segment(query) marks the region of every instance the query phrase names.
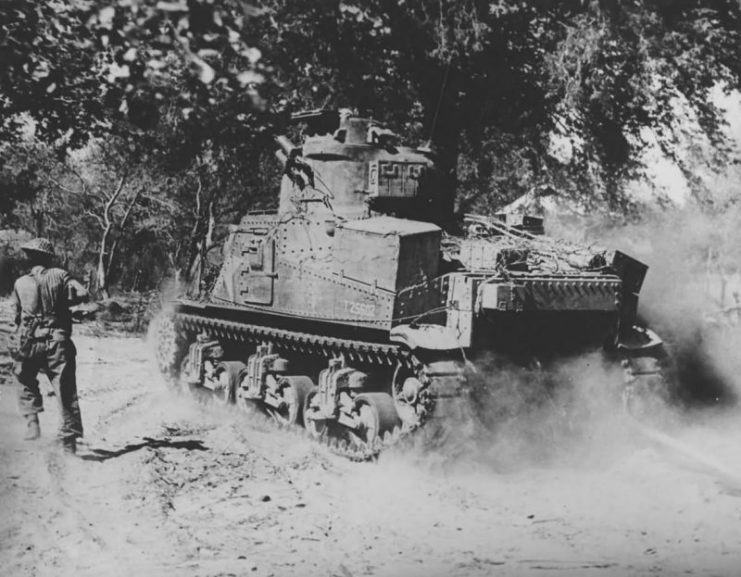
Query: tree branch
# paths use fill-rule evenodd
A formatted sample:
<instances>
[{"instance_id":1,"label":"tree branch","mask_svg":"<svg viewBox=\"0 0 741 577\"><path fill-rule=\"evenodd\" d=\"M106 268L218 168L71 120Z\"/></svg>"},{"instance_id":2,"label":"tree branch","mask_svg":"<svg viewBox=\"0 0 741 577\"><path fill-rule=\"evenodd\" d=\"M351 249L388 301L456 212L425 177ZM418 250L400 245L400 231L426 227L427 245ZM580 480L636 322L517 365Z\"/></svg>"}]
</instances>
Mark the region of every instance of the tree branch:
<instances>
[{"instance_id":1,"label":"tree branch","mask_svg":"<svg viewBox=\"0 0 741 577\"><path fill-rule=\"evenodd\" d=\"M142 189L138 189L129 203L119 224L118 223L119 234L112 243L109 253L106 265L106 278L109 278L112 265L114 261L121 234L122 234L125 229L126 222L127 222L133 208L136 204L142 192Z\"/></svg>"},{"instance_id":2,"label":"tree branch","mask_svg":"<svg viewBox=\"0 0 741 577\"><path fill-rule=\"evenodd\" d=\"M119 228L123 231L126 223L133 208L136 204L142 193L142 189L138 189L126 209L123 217L120 223Z\"/></svg>"},{"instance_id":3,"label":"tree branch","mask_svg":"<svg viewBox=\"0 0 741 577\"><path fill-rule=\"evenodd\" d=\"M100 215L93 213L91 210L87 209L89 210L85 210L85 216L87 216L95 218L102 229L105 229L105 224L102 217Z\"/></svg>"},{"instance_id":4,"label":"tree branch","mask_svg":"<svg viewBox=\"0 0 741 577\"><path fill-rule=\"evenodd\" d=\"M104 298L108 297L108 273L110 266L110 256L106 258L106 250L111 230L113 223L111 222L110 215L111 210L123 189L126 178L126 174L122 175L116 188L104 206L103 211L103 221L104 225L103 232L100 242L98 264L98 281Z\"/></svg>"},{"instance_id":5,"label":"tree branch","mask_svg":"<svg viewBox=\"0 0 741 577\"><path fill-rule=\"evenodd\" d=\"M104 207L103 217L105 221L107 227L110 227L112 224L110 220L110 213L111 209L122 192L126 177L125 173L120 179L117 187L113 193L108 199Z\"/></svg>"},{"instance_id":6,"label":"tree branch","mask_svg":"<svg viewBox=\"0 0 741 577\"><path fill-rule=\"evenodd\" d=\"M196 193L196 206L194 212L196 219L200 219L201 209L201 204L202 182L199 175L197 181L198 185Z\"/></svg>"},{"instance_id":7,"label":"tree branch","mask_svg":"<svg viewBox=\"0 0 741 577\"><path fill-rule=\"evenodd\" d=\"M68 188L51 176L47 175L47 179L54 185L55 185L60 189L70 194L78 195L82 195L86 194L86 188L83 184L83 190L81 191L75 190Z\"/></svg>"},{"instance_id":8,"label":"tree branch","mask_svg":"<svg viewBox=\"0 0 741 577\"><path fill-rule=\"evenodd\" d=\"M67 166L68 170L74 175L78 178L82 185L83 189L83 191L87 191L89 187L88 188L87 182L78 171L74 168L70 166Z\"/></svg>"},{"instance_id":9,"label":"tree branch","mask_svg":"<svg viewBox=\"0 0 741 577\"><path fill-rule=\"evenodd\" d=\"M141 193L139 197L158 204L170 210L175 211L178 207L176 203L172 201L165 200L153 195Z\"/></svg>"}]
</instances>

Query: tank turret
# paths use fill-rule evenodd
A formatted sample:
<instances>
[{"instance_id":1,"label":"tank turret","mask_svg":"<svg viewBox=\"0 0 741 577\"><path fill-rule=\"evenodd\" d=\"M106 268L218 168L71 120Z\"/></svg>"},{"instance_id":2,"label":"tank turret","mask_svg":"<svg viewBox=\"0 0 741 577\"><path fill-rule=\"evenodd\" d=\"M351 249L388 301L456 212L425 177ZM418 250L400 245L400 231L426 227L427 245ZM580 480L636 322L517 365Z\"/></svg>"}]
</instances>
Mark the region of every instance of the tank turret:
<instances>
[{"instance_id":1,"label":"tank turret","mask_svg":"<svg viewBox=\"0 0 741 577\"><path fill-rule=\"evenodd\" d=\"M403 218L414 218L444 225L452 221L452 193L440 188L441 178L429 153L410 147L400 146L398 136L377 121L355 115L348 111L331 112L320 111L295 115L292 119L305 125L305 138L301 147L293 147L285 136L278 137L279 155L284 158L286 169L280 192L279 212L298 210L324 218L336 218L350 220L383 214Z\"/></svg>"}]
</instances>

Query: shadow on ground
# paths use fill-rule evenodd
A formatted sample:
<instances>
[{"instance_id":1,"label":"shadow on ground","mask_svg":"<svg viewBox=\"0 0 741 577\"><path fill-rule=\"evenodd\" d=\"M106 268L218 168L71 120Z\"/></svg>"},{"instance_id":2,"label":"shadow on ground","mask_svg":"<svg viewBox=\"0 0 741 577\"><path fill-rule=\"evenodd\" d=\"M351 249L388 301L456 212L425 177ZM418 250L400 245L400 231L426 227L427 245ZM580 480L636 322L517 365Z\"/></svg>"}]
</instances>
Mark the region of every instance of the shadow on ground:
<instances>
[{"instance_id":1,"label":"shadow on ground","mask_svg":"<svg viewBox=\"0 0 741 577\"><path fill-rule=\"evenodd\" d=\"M166 448L179 449L191 451L195 450L200 451L205 451L209 449L199 440L194 440L172 441L168 439L154 439L145 437L141 443L129 444L122 448L114 451L98 448L90 448L90 454L80 456L81 460L95 461L100 462L119 457L126 454L145 448Z\"/></svg>"}]
</instances>

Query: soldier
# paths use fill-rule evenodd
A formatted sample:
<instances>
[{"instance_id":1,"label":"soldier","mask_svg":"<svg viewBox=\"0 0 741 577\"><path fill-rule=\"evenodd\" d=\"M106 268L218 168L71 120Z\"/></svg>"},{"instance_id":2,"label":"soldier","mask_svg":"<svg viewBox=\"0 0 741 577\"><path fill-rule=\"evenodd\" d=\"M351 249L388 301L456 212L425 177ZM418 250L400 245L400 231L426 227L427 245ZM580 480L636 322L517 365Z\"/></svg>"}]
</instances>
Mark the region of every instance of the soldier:
<instances>
[{"instance_id":1,"label":"soldier","mask_svg":"<svg viewBox=\"0 0 741 577\"><path fill-rule=\"evenodd\" d=\"M76 387L76 349L71 339L72 317L69 307L87 300L87 291L64 270L51 266L54 255L52 243L45 238L37 238L22 246L32 267L30 272L16 280L14 291L16 332L18 344L14 352L15 363L14 371L19 387L19 408L27 423L26 440L37 440L40 435L38 413L43 411L43 398L40 392L37 377L39 371L47 375L59 399L62 419L58 437L64 450L70 453L76 453L76 439L82 436L83 430Z\"/></svg>"}]
</instances>

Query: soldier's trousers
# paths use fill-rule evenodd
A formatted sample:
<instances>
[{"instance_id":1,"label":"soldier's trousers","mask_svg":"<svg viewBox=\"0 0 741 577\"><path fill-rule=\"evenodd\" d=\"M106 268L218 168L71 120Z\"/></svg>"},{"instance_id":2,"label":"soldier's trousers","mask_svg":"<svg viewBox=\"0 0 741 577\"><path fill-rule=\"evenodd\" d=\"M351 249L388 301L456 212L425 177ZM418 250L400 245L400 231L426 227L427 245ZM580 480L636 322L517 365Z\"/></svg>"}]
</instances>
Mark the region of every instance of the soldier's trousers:
<instances>
[{"instance_id":1,"label":"soldier's trousers","mask_svg":"<svg viewBox=\"0 0 741 577\"><path fill-rule=\"evenodd\" d=\"M19 390L19 404L21 415L26 416L43 412L43 397L39 389L38 374L43 373L47 375L59 400L62 419L58 434L59 438L79 437L83 436L83 430L76 385L76 349L70 338L58 338L51 340L40 340L35 342L28 358L15 362L14 371Z\"/></svg>"}]
</instances>

